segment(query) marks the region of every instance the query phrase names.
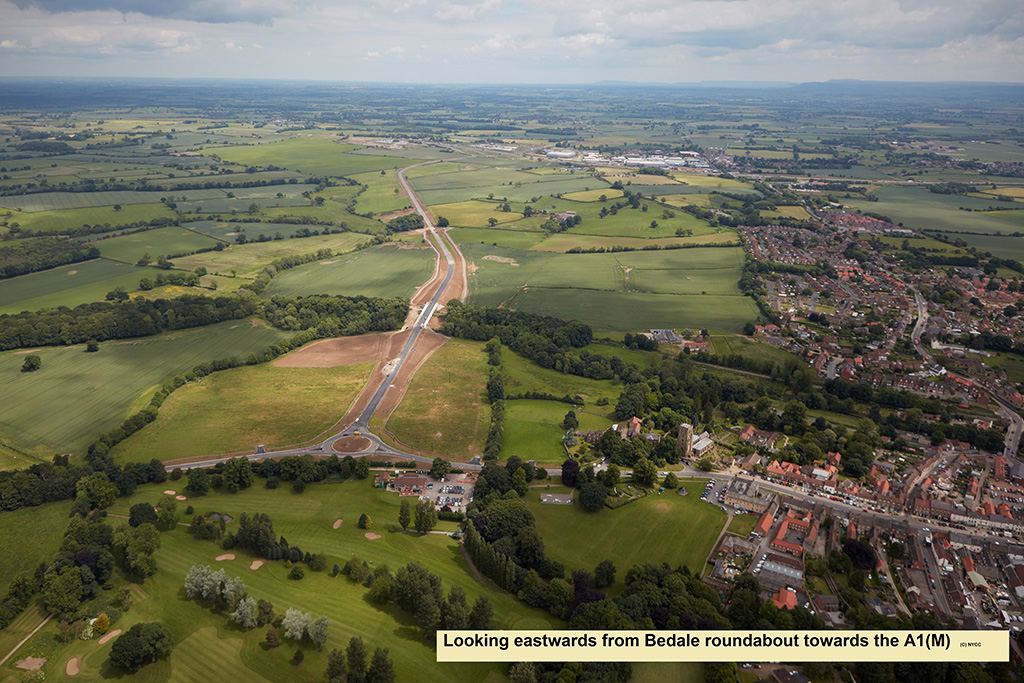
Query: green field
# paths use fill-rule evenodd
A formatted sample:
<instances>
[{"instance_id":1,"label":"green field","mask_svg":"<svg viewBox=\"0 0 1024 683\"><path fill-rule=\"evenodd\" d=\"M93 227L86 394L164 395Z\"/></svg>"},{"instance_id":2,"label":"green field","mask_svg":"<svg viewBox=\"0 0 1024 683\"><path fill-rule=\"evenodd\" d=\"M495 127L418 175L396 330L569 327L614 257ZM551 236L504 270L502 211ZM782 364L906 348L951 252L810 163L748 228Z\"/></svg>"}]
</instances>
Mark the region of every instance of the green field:
<instances>
[{"instance_id":1,"label":"green field","mask_svg":"<svg viewBox=\"0 0 1024 683\"><path fill-rule=\"evenodd\" d=\"M1024 260L1024 239L1010 235L948 234L945 236L950 239L963 239L969 246L977 249L982 252L989 252L993 255L1002 258L1010 258L1018 260ZM918 241L914 240L910 242L912 246L918 245ZM956 249L948 245L942 245L948 249ZM1024 211L1015 213L1019 213L1024 217ZM988 214L995 216L997 214Z\"/></svg>"},{"instance_id":2,"label":"green field","mask_svg":"<svg viewBox=\"0 0 1024 683\"><path fill-rule=\"evenodd\" d=\"M81 304L103 300L106 294L118 287L123 287L129 292L137 290L140 278L154 278L163 271L150 267L140 267L103 259L95 259L0 281L0 314L12 314L27 310L37 310L63 306L73 307Z\"/></svg>"},{"instance_id":3,"label":"green field","mask_svg":"<svg viewBox=\"0 0 1024 683\"><path fill-rule=\"evenodd\" d=\"M722 355L737 354L757 360L771 360L783 364L794 362L802 367L808 367L806 361L795 355L777 348L765 343L759 343L743 336L737 335L717 335L710 338L716 354Z\"/></svg>"},{"instance_id":4,"label":"green field","mask_svg":"<svg viewBox=\"0 0 1024 683\"><path fill-rule=\"evenodd\" d=\"M401 190L394 169L382 172L373 172L351 175L352 179L367 187L359 195L354 209L359 213L372 213L376 214L411 208L411 201L405 196L399 197Z\"/></svg>"},{"instance_id":5,"label":"green field","mask_svg":"<svg viewBox=\"0 0 1024 683\"><path fill-rule=\"evenodd\" d=\"M587 407L587 411L603 419L607 418L610 425L610 415L622 390L622 385L610 380L597 380L562 373L555 370L541 367L505 348L502 354L502 361L506 394L521 394L527 392L536 392L549 393L559 397L567 395L571 397L582 396ZM567 404L553 403L565 407L555 424L560 423L569 408ZM594 406L601 397L609 400L609 406L602 407Z\"/></svg>"},{"instance_id":6,"label":"green field","mask_svg":"<svg viewBox=\"0 0 1024 683\"><path fill-rule=\"evenodd\" d=\"M38 232L55 232L72 230L86 225L90 226L108 224L113 226L164 218L173 218L175 213L164 204L158 203L124 205L121 211L115 211L112 206L37 212L33 213L0 211L0 221L7 221L12 224L16 223L24 230L30 230Z\"/></svg>"},{"instance_id":7,"label":"green field","mask_svg":"<svg viewBox=\"0 0 1024 683\"><path fill-rule=\"evenodd\" d=\"M563 431L560 424L571 406L560 402L539 400L515 400L506 402L504 425L504 437L501 457L505 459L514 455L524 460L531 460L556 466L562 463L566 458L566 451L562 444ZM506 355L512 353L506 350Z\"/></svg>"},{"instance_id":8,"label":"green field","mask_svg":"<svg viewBox=\"0 0 1024 683\"><path fill-rule=\"evenodd\" d=\"M288 570L282 562L269 563L252 572L248 567L254 558L235 548L236 559L217 563L213 559L223 552L216 543L194 540L183 526L161 534L161 547L155 554L159 571L136 589L136 604L115 626L125 630L138 621L162 621L172 632L176 646L168 659L143 668L131 678L140 681L192 681L204 679L229 682L258 680L321 681L326 667L326 653L333 648L344 649L352 635L362 637L371 653L375 647L389 647L398 679L434 682L502 680L503 664L449 664L436 662L435 650L424 642L413 618L391 605L379 608L365 600L366 589L341 576L308 571L302 581L286 580ZM419 536L387 532L383 526L396 523L400 498L373 488L368 481L310 485L303 495L294 494L290 487L267 491L259 478L254 487L233 495L216 493L191 501L199 511L216 510L238 518L241 512L270 514L276 531L294 545L328 555L328 567L358 555L372 568L386 564L393 570L415 559L442 578L445 590L456 584L464 587L470 604L484 594L493 602L496 629L551 629L560 623L541 610L532 609L489 584L478 583L470 573L457 542L444 535ZM297 645L286 640L276 650L262 647L266 628L245 632L232 625L226 616L180 596L186 571L194 564L210 564L244 580L251 597L271 600L278 615L292 606L331 619L330 636L322 652L304 645L305 661L299 669L289 663ZM64 663L72 656L79 656L83 670L76 679L97 680L111 675L103 666L111 644L100 646L97 641L74 641L67 646L54 642L55 625L48 625L24 650L46 652L52 661L47 667L48 676L62 678ZM156 503L167 484L141 487L131 498L119 499L110 512L125 515L132 504L142 501ZM382 538L369 541L355 523L361 513L369 514ZM335 519L345 520L339 530L332 529Z\"/></svg>"},{"instance_id":9,"label":"green field","mask_svg":"<svg viewBox=\"0 0 1024 683\"><path fill-rule=\"evenodd\" d=\"M6 593L7 585L21 572L33 572L38 564L49 554L56 552L68 522L71 500L34 507L26 507L16 510L4 511L0 517L0 527L3 531L0 535L0 549L5 560L0 564L0 589ZM9 650L3 650L4 656Z\"/></svg>"},{"instance_id":10,"label":"green field","mask_svg":"<svg viewBox=\"0 0 1024 683\"><path fill-rule=\"evenodd\" d=\"M86 353L83 346L44 348L35 352L41 357L42 369L31 373L20 372L25 352L5 352L0 355L0 376L4 377L4 391L0 396L0 435L16 444L28 446L44 444L56 452L81 454L98 433L111 429L126 417L140 395L161 382L200 363L233 356L244 357L254 351L260 351L285 337L287 333L247 320L239 320L133 340L103 342L98 353Z\"/></svg>"},{"instance_id":11,"label":"green field","mask_svg":"<svg viewBox=\"0 0 1024 683\"><path fill-rule=\"evenodd\" d=\"M410 298L417 288L429 279L435 268L435 251L417 246L410 248L387 245L381 245L327 262L316 262L293 268L278 275L266 290L266 295L303 296L314 294L336 294Z\"/></svg>"},{"instance_id":12,"label":"green field","mask_svg":"<svg viewBox=\"0 0 1024 683\"><path fill-rule=\"evenodd\" d=\"M404 397L386 424L387 429L402 442L413 447L455 458L469 458L481 455L489 426L490 410L484 390L487 379L486 358L481 344L452 338L434 352L413 378Z\"/></svg>"},{"instance_id":13,"label":"green field","mask_svg":"<svg viewBox=\"0 0 1024 683\"><path fill-rule=\"evenodd\" d=\"M219 241L204 235L179 227L169 227L100 240L90 243L98 248L104 257L123 262L133 264L147 254L155 261L158 256L192 252L202 249L214 247Z\"/></svg>"},{"instance_id":14,"label":"green field","mask_svg":"<svg viewBox=\"0 0 1024 683\"><path fill-rule=\"evenodd\" d=\"M588 190L597 186L602 182L588 176L581 177L551 176L540 176L522 173L528 179L519 184L509 185L499 184L483 186L472 185L420 190L418 186L413 185L424 204L431 205L459 202L474 199L482 199L492 195L496 198L512 201L525 202L534 197ZM463 176L460 172L433 177L442 178L449 176ZM464 179L460 182L473 182ZM507 171L504 173L515 173L515 171ZM550 182L540 182L547 179Z\"/></svg>"},{"instance_id":15,"label":"green field","mask_svg":"<svg viewBox=\"0 0 1024 683\"><path fill-rule=\"evenodd\" d=\"M254 451L258 443L274 450L308 441L337 423L368 379L374 363L363 363L331 368L301 368L279 367L270 363L217 372L179 389L170 396L161 408L158 419L115 447L110 454L119 462L131 461L146 462L155 457L164 460L232 452Z\"/></svg>"},{"instance_id":16,"label":"green field","mask_svg":"<svg viewBox=\"0 0 1024 683\"><path fill-rule=\"evenodd\" d=\"M124 205L155 204L168 193L159 191L116 190L116 191L82 192L51 192L22 195L16 195L0 198L0 206L29 213L36 212L110 206L112 215L122 213L112 210L114 205ZM226 191L217 189L200 189L196 190L180 190L176 197L191 200L213 199L226 196Z\"/></svg>"},{"instance_id":17,"label":"green field","mask_svg":"<svg viewBox=\"0 0 1024 683\"><path fill-rule=\"evenodd\" d=\"M493 218L500 224L514 223L523 218L522 212L504 212L499 210L501 202L486 200L472 200L460 202L430 206L430 212L436 217L445 217L451 225L456 227L483 228L489 225L488 219Z\"/></svg>"},{"instance_id":18,"label":"green field","mask_svg":"<svg viewBox=\"0 0 1024 683\"><path fill-rule=\"evenodd\" d=\"M541 314L579 319L599 331L634 331L665 327L706 327L723 331L739 331L745 322L756 319L756 309L750 300L740 295L737 286L742 263L742 249L732 247L595 254L554 254L468 243L462 248L470 267L470 302L487 306L506 305ZM489 259L484 256L512 259L515 264Z\"/></svg>"},{"instance_id":19,"label":"green field","mask_svg":"<svg viewBox=\"0 0 1024 683\"><path fill-rule=\"evenodd\" d=\"M305 137L271 143L206 149L206 154L216 156L225 161L247 165L265 166L271 164L285 167L305 173L320 174L338 177L363 172L405 167L416 162L409 159L378 156L346 154L360 147L325 137Z\"/></svg>"},{"instance_id":20,"label":"green field","mask_svg":"<svg viewBox=\"0 0 1024 683\"><path fill-rule=\"evenodd\" d=\"M359 233L342 233L301 238L280 240L231 246L221 251L213 251L175 259L174 263L176 267L191 270L203 265L211 273L229 274L233 271L240 277L254 277L274 260L287 256L311 254L325 248L340 253L351 251L368 239L367 235Z\"/></svg>"},{"instance_id":21,"label":"green field","mask_svg":"<svg viewBox=\"0 0 1024 683\"><path fill-rule=\"evenodd\" d=\"M539 495L543 488L532 488L526 497L535 518L539 533L547 541L546 548L549 556L571 568L583 568L591 570L603 559L611 559L618 570L616 587L621 586L626 569L636 564L667 562L671 567L686 566L696 573L702 571L707 557L725 522L726 514L716 507L702 502L698 497L706 482L702 480L687 480L683 485L690 493L686 496L679 496L673 491L640 499L615 510L605 508L596 513L588 512L576 505L568 506L539 503Z\"/></svg>"},{"instance_id":22,"label":"green field","mask_svg":"<svg viewBox=\"0 0 1024 683\"><path fill-rule=\"evenodd\" d=\"M736 535L744 539L746 539L757 524L759 517L748 514L736 514L730 523L728 528L728 532Z\"/></svg>"},{"instance_id":23,"label":"green field","mask_svg":"<svg viewBox=\"0 0 1024 683\"><path fill-rule=\"evenodd\" d=\"M858 199L848 200L849 204L866 212L884 215L907 228L949 231L966 231L992 234L1011 233L1019 230L1020 226L999 218L996 213L984 213L982 210L999 203L994 200L957 195L936 194L920 188L894 187L881 187L873 193L879 200L871 202ZM976 211L960 211L960 206Z\"/></svg>"}]
</instances>

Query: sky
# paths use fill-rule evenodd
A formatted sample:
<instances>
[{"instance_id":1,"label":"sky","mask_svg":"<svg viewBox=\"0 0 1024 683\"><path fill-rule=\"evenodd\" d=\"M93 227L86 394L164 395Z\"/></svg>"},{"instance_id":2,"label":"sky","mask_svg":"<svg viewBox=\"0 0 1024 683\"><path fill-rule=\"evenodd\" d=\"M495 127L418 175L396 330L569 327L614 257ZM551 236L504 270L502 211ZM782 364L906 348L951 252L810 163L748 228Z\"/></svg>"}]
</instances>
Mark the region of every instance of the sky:
<instances>
[{"instance_id":1,"label":"sky","mask_svg":"<svg viewBox=\"0 0 1024 683\"><path fill-rule=\"evenodd\" d=\"M590 83L608 80L644 82L754 81L801 82L851 78L873 80L1024 82L1024 1L1007 0L360 0L0 0L0 76L66 76L216 78L268 78L415 83Z\"/></svg>"}]
</instances>

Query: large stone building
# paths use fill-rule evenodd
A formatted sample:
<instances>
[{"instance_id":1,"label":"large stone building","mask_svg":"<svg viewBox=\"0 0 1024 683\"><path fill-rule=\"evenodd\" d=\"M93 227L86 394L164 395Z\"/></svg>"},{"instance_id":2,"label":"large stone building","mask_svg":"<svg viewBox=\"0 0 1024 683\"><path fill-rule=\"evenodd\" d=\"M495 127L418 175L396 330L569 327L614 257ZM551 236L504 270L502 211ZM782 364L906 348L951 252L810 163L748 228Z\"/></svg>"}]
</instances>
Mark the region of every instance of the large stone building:
<instances>
[{"instance_id":1,"label":"large stone building","mask_svg":"<svg viewBox=\"0 0 1024 683\"><path fill-rule=\"evenodd\" d=\"M756 481L736 478L727 487L724 498L726 504L753 513L762 514L768 511L774 513L778 497L775 493L765 490L761 490Z\"/></svg>"}]
</instances>

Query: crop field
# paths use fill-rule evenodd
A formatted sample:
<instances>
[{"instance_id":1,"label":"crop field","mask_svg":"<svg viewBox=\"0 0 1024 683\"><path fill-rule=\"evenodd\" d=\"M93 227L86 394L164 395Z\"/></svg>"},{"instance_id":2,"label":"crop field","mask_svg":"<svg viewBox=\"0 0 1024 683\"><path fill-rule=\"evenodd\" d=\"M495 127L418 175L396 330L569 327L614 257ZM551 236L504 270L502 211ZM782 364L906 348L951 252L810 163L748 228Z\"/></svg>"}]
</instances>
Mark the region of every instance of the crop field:
<instances>
[{"instance_id":1,"label":"crop field","mask_svg":"<svg viewBox=\"0 0 1024 683\"><path fill-rule=\"evenodd\" d=\"M612 200L623 196L624 193L620 190L614 189L610 188L595 189L579 192L570 193L563 195L563 198L568 200L586 202L601 201L601 197L604 196L606 200Z\"/></svg>"},{"instance_id":2,"label":"crop field","mask_svg":"<svg viewBox=\"0 0 1024 683\"><path fill-rule=\"evenodd\" d=\"M523 214L515 211L509 212L504 212L499 209L501 203L488 200L473 200L460 202L430 206L429 210L436 217L445 217L452 226L476 228L482 228L489 225L488 219L493 218L500 224L514 223L523 218Z\"/></svg>"},{"instance_id":3,"label":"crop field","mask_svg":"<svg viewBox=\"0 0 1024 683\"><path fill-rule=\"evenodd\" d=\"M313 294L334 294L410 298L417 288L429 279L435 268L435 252L428 248L422 248L418 244L411 248L388 245L381 245L329 261L306 264L283 272L273 279L266 291L266 296L305 296Z\"/></svg>"},{"instance_id":4,"label":"crop field","mask_svg":"<svg viewBox=\"0 0 1024 683\"><path fill-rule=\"evenodd\" d=\"M251 213L253 203L257 209L262 208L306 207L310 205L310 201L302 197L237 198L220 197L177 203L178 210L187 213Z\"/></svg>"},{"instance_id":5,"label":"crop field","mask_svg":"<svg viewBox=\"0 0 1024 683\"><path fill-rule=\"evenodd\" d=\"M917 234L913 237L895 236L878 236L879 240L895 249L901 249L905 240L912 249L919 249L936 250L937 253L956 254L963 254L967 252L962 249L922 234ZM1005 239L1000 236L985 236L983 237L999 240ZM950 235L951 238L959 237Z\"/></svg>"},{"instance_id":6,"label":"crop field","mask_svg":"<svg viewBox=\"0 0 1024 683\"><path fill-rule=\"evenodd\" d=\"M114 211L113 206L36 212L10 212L0 209L0 220L18 224L24 230L30 230L43 233L73 230L86 225L90 226L108 224L113 226L164 218L174 218L174 212L162 203L124 205L121 211Z\"/></svg>"},{"instance_id":7,"label":"crop field","mask_svg":"<svg viewBox=\"0 0 1024 683\"><path fill-rule=\"evenodd\" d=\"M647 238L637 237L603 236L569 233L554 234L527 248L544 251L565 252L575 247L586 249L618 246L631 247L638 250L651 246L657 246L719 244L739 244L739 239L736 233L731 230L726 229L721 232L711 232L691 237ZM505 246L517 246L506 242L497 242Z\"/></svg>"},{"instance_id":8,"label":"crop field","mask_svg":"<svg viewBox=\"0 0 1024 683\"><path fill-rule=\"evenodd\" d=\"M80 454L98 433L111 429L125 419L139 396L159 383L200 363L233 356L244 357L251 352L260 351L288 335L253 320L239 320L139 339L100 343L100 352L86 353L83 346L44 348L34 351L41 359L41 370L29 373L18 372L24 360L24 352L5 352L0 355L0 373L5 379L5 390L0 395L0 435L16 444L45 444L55 452Z\"/></svg>"},{"instance_id":9,"label":"crop field","mask_svg":"<svg viewBox=\"0 0 1024 683\"><path fill-rule=\"evenodd\" d=\"M332 579L329 572L308 572L302 581L287 580L288 569L283 562L270 562L253 571L249 566L255 558L235 548L235 559L218 563L213 559L222 553L218 544L193 539L183 526L161 534L161 548L153 555L160 569L139 588L135 606L116 624L126 631L133 623L158 620L168 625L177 646L166 660L144 667L131 678L143 681L189 681L205 677L229 683L257 680L320 681L326 666L326 653L335 648L343 650L352 636L361 637L371 653L375 647L389 647L398 679L442 683L498 679L505 665L437 663L434 648L423 641L414 619L393 606L377 607L365 600L366 589L341 576ZM441 577L446 594L452 584L464 587L470 604L483 594L491 600L497 629L552 629L560 623L542 610L532 609L492 585L476 582L464 561L458 542L444 535L390 533L382 527L396 522L400 501L398 495L374 489L368 481L310 485L301 496L286 488L266 490L259 479L254 487L235 494L213 493L201 499L191 499L198 511L215 510L237 518L243 513L267 512L273 521L275 532L301 548L328 554L328 567L358 556L372 567L386 565L393 571L414 559ZM242 632L222 614L180 596L187 570L195 564L211 565L245 581L250 597L270 600L279 616L292 606L331 619L330 636L322 652L305 646L305 661L300 668L289 663L296 645L286 639L278 649L264 648L265 628ZM52 670L63 672L64 662L77 655L83 669L76 678L92 681L110 676L103 665L111 644L99 646L97 640L58 644L53 638L57 628L51 623L32 643L51 652ZM135 502L157 503L166 484L140 487L131 498L119 499L110 512L124 515ZM381 538L369 540L355 522L362 513L370 516ZM339 529L332 529L336 519L344 519ZM237 529L236 521L228 526L229 532Z\"/></svg>"},{"instance_id":10,"label":"crop field","mask_svg":"<svg viewBox=\"0 0 1024 683\"><path fill-rule=\"evenodd\" d=\"M28 274L0 281L0 314L11 314L29 310L39 310L63 305L73 307L80 304L103 300L106 294L120 286L130 292L138 289L139 280L146 277L153 278L163 271L150 267L140 267L103 259L96 259Z\"/></svg>"},{"instance_id":11,"label":"crop field","mask_svg":"<svg viewBox=\"0 0 1024 683\"><path fill-rule=\"evenodd\" d=\"M495 167L491 168L477 168L473 170L421 176L414 179L410 179L414 190L418 191L483 187L518 183L535 185L542 184L547 178L525 173L519 170L508 168Z\"/></svg>"},{"instance_id":12,"label":"crop field","mask_svg":"<svg viewBox=\"0 0 1024 683\"><path fill-rule=\"evenodd\" d=\"M489 426L490 409L483 389L487 380L487 366L482 344L453 338L432 354L413 378L404 397L387 422L387 429L404 443L417 448L457 458L469 458L481 455Z\"/></svg>"},{"instance_id":13,"label":"crop field","mask_svg":"<svg viewBox=\"0 0 1024 683\"><path fill-rule=\"evenodd\" d=\"M138 191L125 190L121 191L75 192L52 192L10 196L0 198L0 206L30 213L35 212L119 205L147 204L158 203L161 197L165 197L168 193L159 191ZM186 197L190 201L225 197L225 191L216 189L203 189L199 190L182 190L180 197Z\"/></svg>"},{"instance_id":14,"label":"crop field","mask_svg":"<svg viewBox=\"0 0 1024 683\"><path fill-rule=\"evenodd\" d=\"M308 229L311 227L298 224L284 223L234 223L210 220L200 220L185 223L181 226L187 229L223 241L233 243L240 231L255 237L262 233L268 236L273 236L278 233L287 238L304 228Z\"/></svg>"},{"instance_id":15,"label":"crop field","mask_svg":"<svg viewBox=\"0 0 1024 683\"><path fill-rule=\"evenodd\" d=\"M367 188L358 195L355 210L360 213L385 213L412 207L411 201L404 195L400 197L401 191L395 171L391 170L382 172L372 172L349 176Z\"/></svg>"},{"instance_id":16,"label":"crop field","mask_svg":"<svg viewBox=\"0 0 1024 683\"><path fill-rule=\"evenodd\" d=\"M516 249L527 250L546 244L550 238L545 239L546 232L530 232L518 230L493 228L451 228L448 235L460 245L471 242L494 245Z\"/></svg>"},{"instance_id":17,"label":"crop field","mask_svg":"<svg viewBox=\"0 0 1024 683\"><path fill-rule=\"evenodd\" d=\"M258 444L277 449L306 442L337 423L368 379L374 363L362 363L330 368L306 368L280 367L268 364L238 368L215 373L175 391L161 407L158 419L119 444L111 453L117 462L135 461L146 462L153 458L168 459L236 452L253 451Z\"/></svg>"},{"instance_id":18,"label":"crop field","mask_svg":"<svg viewBox=\"0 0 1024 683\"><path fill-rule=\"evenodd\" d=\"M621 332L633 332L655 328L692 328L705 327L713 331L739 332L745 323L755 320L758 314L756 307L746 296L681 296L561 289L527 289L512 300L511 307L547 316L565 316L565 311L572 311L572 317L588 324L598 333ZM615 311L615 316L609 316L608 311Z\"/></svg>"},{"instance_id":19,"label":"crop field","mask_svg":"<svg viewBox=\"0 0 1024 683\"><path fill-rule=\"evenodd\" d=\"M368 236L360 233L341 233L335 234L240 245L233 245L221 251L212 251L180 258L173 260L176 267L192 270L199 266L205 266L209 272L227 274L233 271L240 277L253 277L273 261L286 256L310 254L326 248L338 253L351 251L367 240Z\"/></svg>"},{"instance_id":20,"label":"crop field","mask_svg":"<svg viewBox=\"0 0 1024 683\"><path fill-rule=\"evenodd\" d=\"M872 202L865 200L847 200L850 204L867 212L884 215L908 228L919 229L978 232L991 234L1010 233L1020 228L992 214L978 211L994 205L996 201L966 196L937 194L921 189L898 187L882 187L875 191L878 201ZM958 210L960 206L977 210L972 212Z\"/></svg>"},{"instance_id":21,"label":"crop field","mask_svg":"<svg viewBox=\"0 0 1024 683\"><path fill-rule=\"evenodd\" d=\"M673 211L675 217L665 217L662 213L666 210L655 205L647 211L628 209L621 210L616 214L609 214L603 218L599 217L600 203L591 203L572 207L583 218L582 222L566 231L571 234L579 234L643 238L662 238L675 237L677 230L691 230L695 236L715 232L708 223L682 211Z\"/></svg>"},{"instance_id":22,"label":"crop field","mask_svg":"<svg viewBox=\"0 0 1024 683\"><path fill-rule=\"evenodd\" d=\"M405 167L416 162L406 158L392 158L381 156L345 154L359 147L324 137L305 137L259 145L242 145L225 148L206 149L207 155L215 155L225 161L247 165L265 166L272 164L307 173L327 175L337 177L357 173Z\"/></svg>"},{"instance_id":23,"label":"crop field","mask_svg":"<svg viewBox=\"0 0 1024 683\"><path fill-rule=\"evenodd\" d=\"M761 212L763 215L773 217L786 217L801 220L806 220L810 218L810 216L806 210L800 206L778 206L775 212L767 211Z\"/></svg>"},{"instance_id":24,"label":"crop field","mask_svg":"<svg viewBox=\"0 0 1024 683\"><path fill-rule=\"evenodd\" d=\"M981 190L983 194L994 196L1005 196L1012 197L1016 199L1024 199L1024 187L1013 186L1015 187L999 187L996 189Z\"/></svg>"},{"instance_id":25,"label":"crop field","mask_svg":"<svg viewBox=\"0 0 1024 683\"><path fill-rule=\"evenodd\" d=\"M1020 260L1024 259L1024 238L1005 235L949 234L946 237L963 239L970 246L976 248L982 252L990 252L994 255L1003 258L1010 258ZM915 245L919 242L911 240L911 245ZM1024 212L1020 213L1024 219ZM942 245L948 248L951 245Z\"/></svg>"},{"instance_id":26,"label":"crop field","mask_svg":"<svg viewBox=\"0 0 1024 683\"><path fill-rule=\"evenodd\" d=\"M631 331L661 327L708 327L725 331L735 331L757 316L751 301L740 295L736 286L740 273L742 253L738 248L718 248L594 254L553 254L466 243L463 250L474 271L470 276L470 300L481 305L506 305L537 313L565 317L564 311L602 331ZM516 264L488 259L484 256L512 259Z\"/></svg>"},{"instance_id":27,"label":"crop field","mask_svg":"<svg viewBox=\"0 0 1024 683\"><path fill-rule=\"evenodd\" d=\"M527 496L529 506L535 517L540 535L546 539L558 539L557 543L548 542L546 549L553 559L564 563L567 567L593 569L602 559L610 559L618 569L617 584L620 588L626 570L633 565L648 562L655 564L667 563L673 567L685 566L698 573L703 570L706 558L725 523L726 515L718 508L700 501L699 496L705 484L705 480L687 480L683 485L690 495L681 496L672 491L651 495L616 509L603 509L595 513L582 510L579 506L548 505L539 503L540 488L531 489Z\"/></svg>"},{"instance_id":28,"label":"crop field","mask_svg":"<svg viewBox=\"0 0 1024 683\"><path fill-rule=\"evenodd\" d=\"M709 191L715 189L729 191L737 189L752 189L750 184L734 179L722 178L717 176L693 173L678 172L672 175L674 178L687 185L705 188L704 191Z\"/></svg>"},{"instance_id":29,"label":"crop field","mask_svg":"<svg viewBox=\"0 0 1024 683\"><path fill-rule=\"evenodd\" d=\"M438 163L419 167L408 170L404 175L411 181L418 178L463 171L468 171L479 167L462 162L455 162L443 161Z\"/></svg>"},{"instance_id":30,"label":"crop field","mask_svg":"<svg viewBox=\"0 0 1024 683\"><path fill-rule=\"evenodd\" d=\"M168 227L101 240L89 243L98 248L104 257L123 262L133 264L147 253L155 261L158 256L191 252L215 246L218 242L214 239L180 227Z\"/></svg>"},{"instance_id":31,"label":"crop field","mask_svg":"<svg viewBox=\"0 0 1024 683\"><path fill-rule=\"evenodd\" d=\"M444 204L488 197L492 195L496 198L523 202L535 197L582 191L593 188L601 182L589 176L580 177L564 176L548 182L538 182L538 178L546 178L546 176L533 176L523 174L532 179L517 185L505 185L475 186L417 191L422 201L428 205Z\"/></svg>"}]
</instances>

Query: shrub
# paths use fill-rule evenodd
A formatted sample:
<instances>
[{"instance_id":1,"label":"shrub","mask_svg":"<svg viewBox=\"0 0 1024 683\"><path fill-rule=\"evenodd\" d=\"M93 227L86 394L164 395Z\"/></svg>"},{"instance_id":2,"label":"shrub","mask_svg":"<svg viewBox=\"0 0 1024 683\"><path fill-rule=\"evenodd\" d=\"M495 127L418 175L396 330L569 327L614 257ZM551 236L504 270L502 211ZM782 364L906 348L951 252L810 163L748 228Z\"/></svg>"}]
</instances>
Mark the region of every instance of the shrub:
<instances>
[{"instance_id":1,"label":"shrub","mask_svg":"<svg viewBox=\"0 0 1024 683\"><path fill-rule=\"evenodd\" d=\"M293 567L288 575L288 578L294 580L301 580L304 576L304 569L298 565L293 566Z\"/></svg>"}]
</instances>

